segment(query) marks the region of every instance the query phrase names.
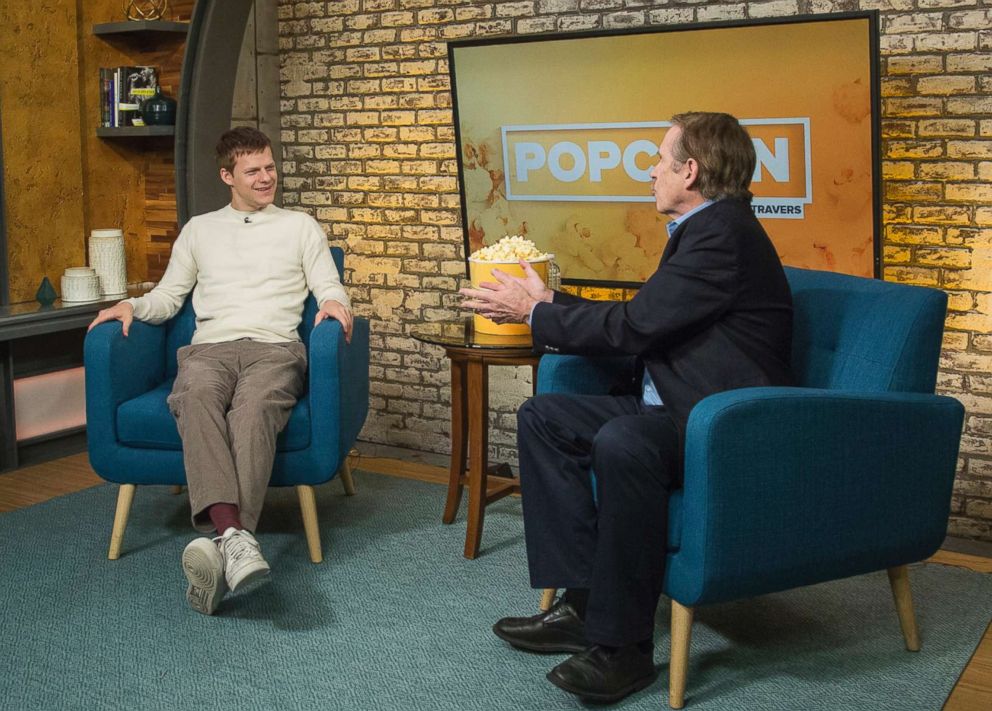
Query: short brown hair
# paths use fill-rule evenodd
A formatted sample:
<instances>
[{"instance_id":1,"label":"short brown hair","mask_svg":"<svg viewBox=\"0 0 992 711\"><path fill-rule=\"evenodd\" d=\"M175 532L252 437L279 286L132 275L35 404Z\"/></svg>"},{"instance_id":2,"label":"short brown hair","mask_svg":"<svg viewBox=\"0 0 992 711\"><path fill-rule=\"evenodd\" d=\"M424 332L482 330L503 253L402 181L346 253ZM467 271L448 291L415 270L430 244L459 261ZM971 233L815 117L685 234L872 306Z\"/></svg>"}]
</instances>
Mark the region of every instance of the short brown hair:
<instances>
[{"instance_id":1,"label":"short brown hair","mask_svg":"<svg viewBox=\"0 0 992 711\"><path fill-rule=\"evenodd\" d=\"M751 138L735 117L725 113L701 112L688 112L675 115L671 123L681 129L681 135L673 149L673 157L677 164L682 164L691 157L699 166L696 186L702 196L709 200L736 198L750 203L752 196L749 188L756 165L756 154Z\"/></svg>"},{"instance_id":2,"label":"short brown hair","mask_svg":"<svg viewBox=\"0 0 992 711\"><path fill-rule=\"evenodd\" d=\"M232 172L237 160L241 156L263 152L267 148L271 149L271 141L264 133L255 128L242 126L231 129L222 134L216 146L216 155L218 166L222 169Z\"/></svg>"}]
</instances>

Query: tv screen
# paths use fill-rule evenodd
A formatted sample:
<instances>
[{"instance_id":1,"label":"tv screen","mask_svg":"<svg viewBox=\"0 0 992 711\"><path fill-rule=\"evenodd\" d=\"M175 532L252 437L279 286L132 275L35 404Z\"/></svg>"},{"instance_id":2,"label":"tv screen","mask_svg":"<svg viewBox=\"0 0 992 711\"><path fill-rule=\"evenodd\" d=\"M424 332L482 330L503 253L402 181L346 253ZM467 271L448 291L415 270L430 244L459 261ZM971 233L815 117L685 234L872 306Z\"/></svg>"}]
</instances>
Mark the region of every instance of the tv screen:
<instances>
[{"instance_id":1,"label":"tv screen","mask_svg":"<svg viewBox=\"0 0 992 711\"><path fill-rule=\"evenodd\" d=\"M877 12L866 12L747 23L661 27L632 32L520 37L465 41L449 44L466 255L507 235L522 235L556 256L564 284L636 287L656 269L666 240L665 217L655 211L649 175L670 117L684 111L722 111L738 117L753 139L758 161L752 184L754 209L786 265L871 276L879 274L879 136Z\"/></svg>"}]
</instances>

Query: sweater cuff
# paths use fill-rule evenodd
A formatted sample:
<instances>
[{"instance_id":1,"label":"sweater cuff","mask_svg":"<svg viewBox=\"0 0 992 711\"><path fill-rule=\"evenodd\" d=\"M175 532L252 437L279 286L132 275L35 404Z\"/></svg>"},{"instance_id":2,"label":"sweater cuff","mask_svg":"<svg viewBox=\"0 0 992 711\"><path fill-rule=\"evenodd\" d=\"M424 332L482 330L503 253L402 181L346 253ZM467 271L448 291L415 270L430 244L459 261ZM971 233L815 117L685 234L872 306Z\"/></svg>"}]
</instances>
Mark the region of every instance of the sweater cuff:
<instances>
[{"instance_id":1,"label":"sweater cuff","mask_svg":"<svg viewBox=\"0 0 992 711\"><path fill-rule=\"evenodd\" d=\"M145 306L145 302L142 297L132 297L123 300L118 303L127 303L132 307L133 317L137 320L147 320L148 315L147 313L148 309Z\"/></svg>"},{"instance_id":2,"label":"sweater cuff","mask_svg":"<svg viewBox=\"0 0 992 711\"><path fill-rule=\"evenodd\" d=\"M319 298L315 295L315 298L317 298L318 308L322 307L323 303L329 300L338 302L350 310L351 310L351 305L349 297L343 288L332 288L322 292Z\"/></svg>"}]
</instances>

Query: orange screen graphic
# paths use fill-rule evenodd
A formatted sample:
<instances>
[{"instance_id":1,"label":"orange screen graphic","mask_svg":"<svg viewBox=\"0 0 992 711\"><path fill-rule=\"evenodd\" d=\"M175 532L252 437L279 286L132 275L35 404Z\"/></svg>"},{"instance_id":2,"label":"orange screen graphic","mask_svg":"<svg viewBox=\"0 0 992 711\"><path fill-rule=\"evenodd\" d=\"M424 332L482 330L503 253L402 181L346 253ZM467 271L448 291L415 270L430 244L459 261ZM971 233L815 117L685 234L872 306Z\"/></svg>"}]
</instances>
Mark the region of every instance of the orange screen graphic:
<instances>
[{"instance_id":1,"label":"orange screen graphic","mask_svg":"<svg viewBox=\"0 0 992 711\"><path fill-rule=\"evenodd\" d=\"M543 250L555 253L565 279L608 283L644 281L657 266L667 235L652 198L648 174L671 115L686 111L725 111L739 118L751 136L759 159L753 182L754 208L786 264L870 276L874 273L875 208L873 162L872 44L868 17L523 42L452 45L466 227L470 252L505 235L524 234Z\"/></svg>"}]
</instances>

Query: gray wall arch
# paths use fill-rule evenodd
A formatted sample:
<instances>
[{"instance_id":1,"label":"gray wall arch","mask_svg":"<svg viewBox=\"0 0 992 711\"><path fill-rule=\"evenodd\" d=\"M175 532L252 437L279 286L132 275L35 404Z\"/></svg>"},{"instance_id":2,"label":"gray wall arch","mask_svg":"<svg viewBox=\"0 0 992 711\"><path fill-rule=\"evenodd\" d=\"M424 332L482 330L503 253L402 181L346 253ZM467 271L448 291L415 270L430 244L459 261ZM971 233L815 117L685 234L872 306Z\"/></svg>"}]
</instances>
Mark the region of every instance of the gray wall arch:
<instances>
[{"instance_id":1,"label":"gray wall arch","mask_svg":"<svg viewBox=\"0 0 992 711\"><path fill-rule=\"evenodd\" d=\"M218 179L214 151L217 137L231 126L235 81L247 22L254 3L228 0L197 0L193 12L181 72L175 136L175 161L178 222L180 228L193 216L221 208L230 201L230 189Z\"/></svg>"}]
</instances>

